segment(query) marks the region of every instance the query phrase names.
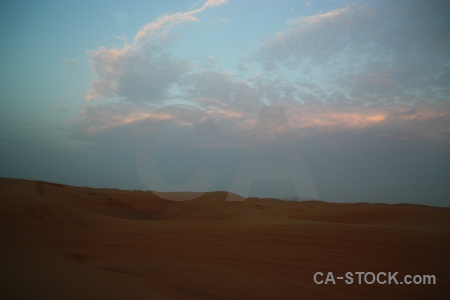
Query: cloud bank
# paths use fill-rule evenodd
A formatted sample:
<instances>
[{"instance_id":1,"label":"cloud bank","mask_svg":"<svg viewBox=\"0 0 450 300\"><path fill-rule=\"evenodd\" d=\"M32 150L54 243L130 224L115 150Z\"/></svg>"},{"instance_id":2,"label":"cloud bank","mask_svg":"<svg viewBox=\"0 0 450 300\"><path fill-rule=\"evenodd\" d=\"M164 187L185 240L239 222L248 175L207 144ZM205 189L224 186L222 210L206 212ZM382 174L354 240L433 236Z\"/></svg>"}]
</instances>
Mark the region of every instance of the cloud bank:
<instances>
[{"instance_id":1,"label":"cloud bank","mask_svg":"<svg viewBox=\"0 0 450 300\"><path fill-rule=\"evenodd\" d=\"M171 53L176 29L188 22L201 22L198 16L212 9L217 9L227 1L210 1L198 8L163 16L145 25L136 34L132 43L118 48L101 47L88 52L94 76L85 98L90 101L77 119L73 121L73 136L79 139L108 143L109 139L100 139L101 136L115 136L118 140L122 134L134 134L143 121L159 122L171 117L152 113L156 108L171 104L188 104L202 109L213 119L219 131L214 137L190 140L181 139L182 131L174 136L183 141L183 149L195 149L200 152L212 149L227 149L244 147L263 105L281 106L286 112L296 140L324 146L332 135L352 144L364 143L369 136L381 142L398 141L413 141L418 144L429 143L440 149L446 148L450 139L450 66L449 5L447 1L427 1L393 2L378 1L358 2L330 11L286 20L285 28L263 42L250 53L245 54L247 73L242 73L204 59L201 64L190 57L181 58Z\"/></svg>"}]
</instances>

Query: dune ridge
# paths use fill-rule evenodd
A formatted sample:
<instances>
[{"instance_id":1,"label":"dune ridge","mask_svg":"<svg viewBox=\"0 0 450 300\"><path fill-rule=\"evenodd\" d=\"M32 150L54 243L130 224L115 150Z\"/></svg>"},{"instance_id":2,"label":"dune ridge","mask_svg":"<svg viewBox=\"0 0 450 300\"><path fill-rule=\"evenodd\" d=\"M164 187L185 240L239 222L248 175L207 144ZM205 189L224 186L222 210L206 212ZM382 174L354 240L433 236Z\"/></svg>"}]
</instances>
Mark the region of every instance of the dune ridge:
<instances>
[{"instance_id":1,"label":"dune ridge","mask_svg":"<svg viewBox=\"0 0 450 300\"><path fill-rule=\"evenodd\" d=\"M0 178L0 219L1 225L0 270L1 299L15 299L98 299L102 298L119 299L206 299L378 299L382 298L411 299L445 299L450 293L450 209L410 204L332 203L314 200L297 202L254 198L226 201L228 194L224 192L205 193L196 199L185 201L166 200L151 192L77 187L39 181ZM314 272L334 272L341 275L348 271L385 272L390 271L405 274L435 274L438 280L436 285L349 285L342 283L331 285L316 285L313 280Z\"/></svg>"}]
</instances>

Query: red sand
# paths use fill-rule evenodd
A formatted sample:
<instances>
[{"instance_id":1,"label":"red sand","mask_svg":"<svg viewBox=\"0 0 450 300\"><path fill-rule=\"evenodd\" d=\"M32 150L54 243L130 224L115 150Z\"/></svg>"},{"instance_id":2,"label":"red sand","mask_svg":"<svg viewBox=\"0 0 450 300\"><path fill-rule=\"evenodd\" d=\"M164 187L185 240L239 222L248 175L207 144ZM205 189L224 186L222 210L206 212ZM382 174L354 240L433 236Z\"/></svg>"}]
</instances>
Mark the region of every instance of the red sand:
<instances>
[{"instance_id":1,"label":"red sand","mask_svg":"<svg viewBox=\"0 0 450 300\"><path fill-rule=\"evenodd\" d=\"M1 224L0 271L0 299L448 299L450 295L450 209L406 204L337 204L318 201L289 202L276 200L248 199L244 201L225 201L227 194L223 192L209 193L190 201L170 201L159 198L150 192L84 188L40 182L0 178L0 220ZM436 276L437 285L350 284L337 280L336 284L318 285L312 279L317 271L342 276L347 272L399 272L397 278L401 281L404 275L428 274Z\"/></svg>"}]
</instances>

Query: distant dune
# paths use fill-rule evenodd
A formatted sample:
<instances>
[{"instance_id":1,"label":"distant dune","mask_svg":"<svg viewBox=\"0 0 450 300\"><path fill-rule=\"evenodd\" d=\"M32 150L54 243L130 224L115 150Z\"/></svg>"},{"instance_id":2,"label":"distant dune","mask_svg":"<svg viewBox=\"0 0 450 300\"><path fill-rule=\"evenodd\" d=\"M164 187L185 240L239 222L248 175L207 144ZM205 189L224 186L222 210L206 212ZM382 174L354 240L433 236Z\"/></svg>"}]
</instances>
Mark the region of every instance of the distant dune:
<instances>
[{"instance_id":1,"label":"distant dune","mask_svg":"<svg viewBox=\"0 0 450 300\"><path fill-rule=\"evenodd\" d=\"M205 193L196 199L185 201L172 201L161 198L150 192L76 187L44 182L2 178L0 182L0 299L448 299L450 292L450 209L408 204L330 203L319 201L287 201L251 198L240 201L226 201L227 192ZM347 284L342 280L332 284L315 284L313 277L316 272L332 272L337 276L359 271L366 272L399 272L398 279L406 275L427 274L436 276L436 285L377 284ZM178 193L169 196L182 199L186 194Z\"/></svg>"}]
</instances>

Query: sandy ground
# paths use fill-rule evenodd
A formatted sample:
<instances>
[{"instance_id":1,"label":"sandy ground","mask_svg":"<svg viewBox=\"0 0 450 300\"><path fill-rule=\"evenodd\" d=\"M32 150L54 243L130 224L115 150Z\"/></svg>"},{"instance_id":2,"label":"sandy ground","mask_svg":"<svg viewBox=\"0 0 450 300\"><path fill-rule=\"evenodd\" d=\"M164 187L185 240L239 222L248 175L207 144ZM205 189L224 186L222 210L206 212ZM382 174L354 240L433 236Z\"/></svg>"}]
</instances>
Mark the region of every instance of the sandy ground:
<instances>
[{"instance_id":1,"label":"sandy ground","mask_svg":"<svg viewBox=\"0 0 450 300\"><path fill-rule=\"evenodd\" d=\"M0 299L450 299L450 209L404 204L393 205L360 203L354 204L338 204L315 201L291 202L266 199L248 199L244 201L225 201L227 194L222 192L208 193L195 200L185 201L170 201L159 198L150 192L72 187L50 183L0 178ZM396 278L401 282L404 275L428 274L436 276L436 285L377 284L357 284L357 274L352 285L336 278L336 284L315 284L313 278L315 272L332 272L335 277L358 271L365 272L399 272Z\"/></svg>"}]
</instances>

